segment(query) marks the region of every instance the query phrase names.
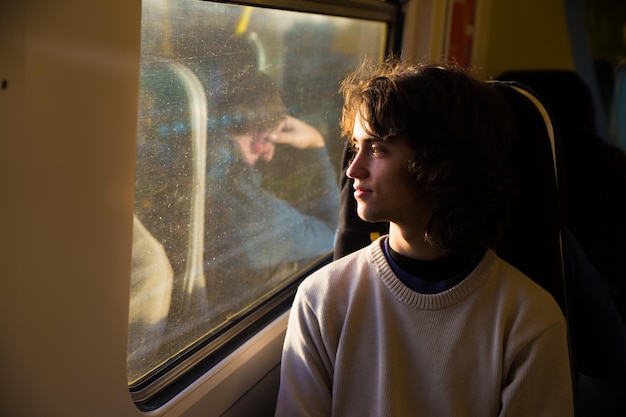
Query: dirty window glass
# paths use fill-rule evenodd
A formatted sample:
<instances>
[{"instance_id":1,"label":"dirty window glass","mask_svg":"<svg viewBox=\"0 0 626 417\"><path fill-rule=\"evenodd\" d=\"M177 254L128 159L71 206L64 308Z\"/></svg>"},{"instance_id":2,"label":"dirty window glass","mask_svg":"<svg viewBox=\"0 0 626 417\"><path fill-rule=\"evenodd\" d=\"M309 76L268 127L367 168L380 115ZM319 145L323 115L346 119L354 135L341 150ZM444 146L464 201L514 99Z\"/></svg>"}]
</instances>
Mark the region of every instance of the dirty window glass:
<instances>
[{"instance_id":1,"label":"dirty window glass","mask_svg":"<svg viewBox=\"0 0 626 417\"><path fill-rule=\"evenodd\" d=\"M342 105L337 83L365 56L378 60L384 51L386 24L372 21L199 1L150 1L143 2L135 203L128 352L128 381L131 386L243 317L332 251L338 214L338 185L342 142L337 128Z\"/></svg>"}]
</instances>

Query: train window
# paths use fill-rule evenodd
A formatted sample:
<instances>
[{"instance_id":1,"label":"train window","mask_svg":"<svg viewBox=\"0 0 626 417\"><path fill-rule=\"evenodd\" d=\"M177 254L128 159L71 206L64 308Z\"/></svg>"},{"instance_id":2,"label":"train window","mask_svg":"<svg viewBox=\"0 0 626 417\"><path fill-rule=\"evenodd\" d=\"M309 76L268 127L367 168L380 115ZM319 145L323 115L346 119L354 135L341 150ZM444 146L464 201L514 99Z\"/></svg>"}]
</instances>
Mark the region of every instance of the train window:
<instances>
[{"instance_id":1,"label":"train window","mask_svg":"<svg viewBox=\"0 0 626 417\"><path fill-rule=\"evenodd\" d=\"M338 82L364 57L379 59L384 55L390 25L387 21L305 11L294 11L194 0L160 1L143 1L133 254L127 376L131 392L137 392L164 375L174 375L199 356L206 357L255 312L309 270L329 259L333 245L338 212L337 182L342 146L338 126L342 102L338 93Z\"/></svg>"},{"instance_id":2,"label":"train window","mask_svg":"<svg viewBox=\"0 0 626 417\"><path fill-rule=\"evenodd\" d=\"M604 113L600 116L596 115L600 125L600 134L607 137L610 143L626 151L626 3L619 0L585 0L584 4L587 29L588 45L593 61L595 71L600 106ZM608 121L608 133L604 132L604 120Z\"/></svg>"}]
</instances>

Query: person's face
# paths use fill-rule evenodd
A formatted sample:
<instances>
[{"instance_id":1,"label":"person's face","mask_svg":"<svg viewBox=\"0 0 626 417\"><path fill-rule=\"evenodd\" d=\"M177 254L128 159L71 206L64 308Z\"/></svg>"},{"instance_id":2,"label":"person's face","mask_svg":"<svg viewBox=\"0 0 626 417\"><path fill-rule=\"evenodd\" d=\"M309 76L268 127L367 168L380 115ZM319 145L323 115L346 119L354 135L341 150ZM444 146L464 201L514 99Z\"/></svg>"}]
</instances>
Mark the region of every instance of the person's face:
<instances>
[{"instance_id":1,"label":"person's face","mask_svg":"<svg viewBox=\"0 0 626 417\"><path fill-rule=\"evenodd\" d=\"M260 159L266 161L270 161L273 157L275 148L275 144L271 140L271 136L276 130L266 130L238 136L233 138L238 145L241 152L244 158L249 165L253 165Z\"/></svg>"},{"instance_id":2,"label":"person's face","mask_svg":"<svg viewBox=\"0 0 626 417\"><path fill-rule=\"evenodd\" d=\"M354 126L352 140L355 156L345 174L354 180L354 195L357 202L357 213L363 220L371 222L388 221L401 225L408 226L424 219L419 214L425 214L425 202L420 198L418 189L408 168L409 162L415 153L405 138L397 137L385 143L381 140L366 133L367 122L363 121L357 116Z\"/></svg>"}]
</instances>

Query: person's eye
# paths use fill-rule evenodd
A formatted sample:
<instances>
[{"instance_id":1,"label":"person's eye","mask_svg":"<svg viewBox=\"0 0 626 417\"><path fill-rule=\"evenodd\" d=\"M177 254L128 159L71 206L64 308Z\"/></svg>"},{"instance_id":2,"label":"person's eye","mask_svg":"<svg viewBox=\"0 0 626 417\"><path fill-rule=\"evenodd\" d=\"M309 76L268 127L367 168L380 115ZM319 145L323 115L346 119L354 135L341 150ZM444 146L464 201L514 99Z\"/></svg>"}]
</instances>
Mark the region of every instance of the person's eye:
<instances>
[{"instance_id":1,"label":"person's eye","mask_svg":"<svg viewBox=\"0 0 626 417\"><path fill-rule=\"evenodd\" d=\"M380 156L384 151L380 145L378 144L372 144L370 148L370 154L373 156Z\"/></svg>"}]
</instances>

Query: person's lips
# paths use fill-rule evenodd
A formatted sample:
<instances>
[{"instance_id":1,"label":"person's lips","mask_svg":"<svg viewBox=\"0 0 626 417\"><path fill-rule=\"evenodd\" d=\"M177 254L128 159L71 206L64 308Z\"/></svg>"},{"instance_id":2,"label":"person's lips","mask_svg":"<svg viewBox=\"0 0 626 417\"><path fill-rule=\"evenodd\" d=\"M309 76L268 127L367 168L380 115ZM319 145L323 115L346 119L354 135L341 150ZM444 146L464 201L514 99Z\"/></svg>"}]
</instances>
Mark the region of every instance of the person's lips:
<instances>
[{"instance_id":1,"label":"person's lips","mask_svg":"<svg viewBox=\"0 0 626 417\"><path fill-rule=\"evenodd\" d=\"M361 199L366 198L370 195L372 194L372 190L362 185L355 184L354 187L354 197L357 199Z\"/></svg>"}]
</instances>

